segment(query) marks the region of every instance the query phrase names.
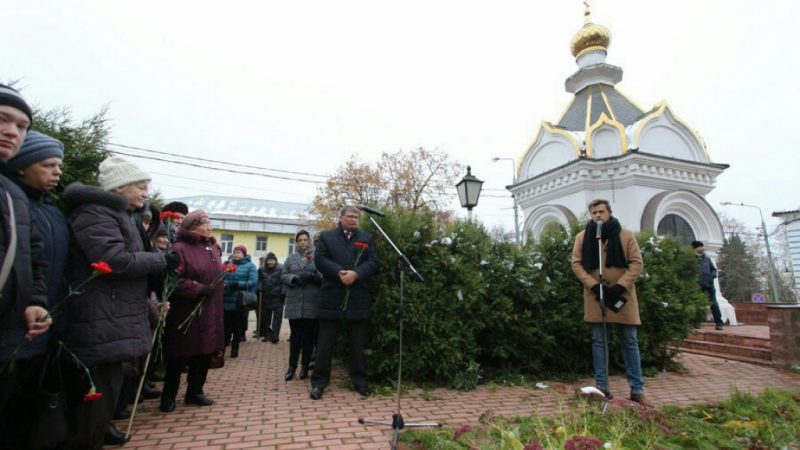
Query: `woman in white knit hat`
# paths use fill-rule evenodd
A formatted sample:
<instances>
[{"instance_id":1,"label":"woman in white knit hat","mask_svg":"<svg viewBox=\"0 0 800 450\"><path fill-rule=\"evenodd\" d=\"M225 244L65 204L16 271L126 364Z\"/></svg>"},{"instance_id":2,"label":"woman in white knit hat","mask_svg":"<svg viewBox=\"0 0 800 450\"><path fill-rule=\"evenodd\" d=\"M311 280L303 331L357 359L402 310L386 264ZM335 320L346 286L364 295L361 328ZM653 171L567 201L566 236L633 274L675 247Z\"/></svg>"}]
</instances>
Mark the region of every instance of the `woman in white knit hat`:
<instances>
[{"instance_id":1,"label":"woman in white knit hat","mask_svg":"<svg viewBox=\"0 0 800 450\"><path fill-rule=\"evenodd\" d=\"M150 325L148 321L147 275L176 269L178 256L145 251L142 239L135 225L133 211L143 207L148 197L150 176L132 163L118 156L111 156L100 164L98 174L99 187L74 183L65 189L64 196L67 203L67 218L72 238L70 245L69 277L73 285L89 278L92 274L90 263L104 261L110 266L112 273L95 279L85 286L80 294L69 299L67 306L67 329L63 340L72 352L90 369L93 383L103 397L90 403L81 400L90 387L90 380L76 368L68 379L72 408L77 420L68 446L76 448L102 448L104 436L119 396L123 378L122 363L146 355L151 349Z\"/></svg>"}]
</instances>

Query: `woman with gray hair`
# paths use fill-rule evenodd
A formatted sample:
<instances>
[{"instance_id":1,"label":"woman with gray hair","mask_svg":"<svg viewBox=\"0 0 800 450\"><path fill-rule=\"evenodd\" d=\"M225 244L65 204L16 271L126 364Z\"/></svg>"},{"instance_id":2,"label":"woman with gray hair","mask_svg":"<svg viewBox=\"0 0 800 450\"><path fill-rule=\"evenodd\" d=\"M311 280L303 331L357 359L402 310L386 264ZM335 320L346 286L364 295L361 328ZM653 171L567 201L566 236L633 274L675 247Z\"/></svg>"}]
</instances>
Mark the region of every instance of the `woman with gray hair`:
<instances>
[{"instance_id":1,"label":"woman with gray hair","mask_svg":"<svg viewBox=\"0 0 800 450\"><path fill-rule=\"evenodd\" d=\"M98 187L74 183L65 190L64 197L67 203L67 221L71 232L69 278L75 285L93 276L92 262L107 262L112 273L97 278L86 284L82 291L69 299L67 306L67 325L63 341L69 349L89 370L91 379L82 370L76 366L67 380L69 398L75 421L67 446L73 448L102 448L104 436L119 397L123 379L123 363L150 353L152 345L148 312L148 275L175 269L180 261L177 256L145 251L144 244L135 224L134 211L143 207L148 197L151 176L121 157L111 156L99 164ZM104 395L92 402L81 401L91 388Z\"/></svg>"}]
</instances>

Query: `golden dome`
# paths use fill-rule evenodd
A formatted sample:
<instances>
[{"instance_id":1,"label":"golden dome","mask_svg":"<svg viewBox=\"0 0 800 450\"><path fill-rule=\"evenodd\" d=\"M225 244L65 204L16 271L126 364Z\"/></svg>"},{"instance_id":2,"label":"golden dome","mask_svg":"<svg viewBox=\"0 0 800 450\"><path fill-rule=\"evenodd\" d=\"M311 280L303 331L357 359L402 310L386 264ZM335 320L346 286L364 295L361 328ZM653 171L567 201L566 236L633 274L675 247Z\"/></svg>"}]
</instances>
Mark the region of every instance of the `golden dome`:
<instances>
[{"instance_id":1,"label":"golden dome","mask_svg":"<svg viewBox=\"0 0 800 450\"><path fill-rule=\"evenodd\" d=\"M585 21L584 25L572 38L570 45L572 55L577 58L582 54L589 51L601 49L606 50L610 44L611 38L611 34L608 28L601 25L592 23L590 14L587 7L585 15Z\"/></svg>"}]
</instances>

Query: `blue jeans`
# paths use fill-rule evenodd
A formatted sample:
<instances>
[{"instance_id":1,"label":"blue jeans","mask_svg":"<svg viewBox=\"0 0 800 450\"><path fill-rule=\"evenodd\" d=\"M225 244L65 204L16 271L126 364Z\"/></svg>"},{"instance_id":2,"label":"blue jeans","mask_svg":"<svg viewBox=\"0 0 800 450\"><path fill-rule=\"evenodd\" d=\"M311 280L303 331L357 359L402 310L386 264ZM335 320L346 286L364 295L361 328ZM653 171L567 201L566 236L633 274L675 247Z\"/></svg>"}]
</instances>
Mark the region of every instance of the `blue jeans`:
<instances>
[{"instance_id":1,"label":"blue jeans","mask_svg":"<svg viewBox=\"0 0 800 450\"><path fill-rule=\"evenodd\" d=\"M626 377L631 389L631 394L642 394L644 391L644 383L642 374L639 349L637 335L637 326L617 324L620 334L623 360L624 360L626 371ZM602 324L592 324L592 350L596 384L597 388L608 390L608 382L606 375L605 357L603 328ZM609 323L608 329L609 333L613 329Z\"/></svg>"}]
</instances>

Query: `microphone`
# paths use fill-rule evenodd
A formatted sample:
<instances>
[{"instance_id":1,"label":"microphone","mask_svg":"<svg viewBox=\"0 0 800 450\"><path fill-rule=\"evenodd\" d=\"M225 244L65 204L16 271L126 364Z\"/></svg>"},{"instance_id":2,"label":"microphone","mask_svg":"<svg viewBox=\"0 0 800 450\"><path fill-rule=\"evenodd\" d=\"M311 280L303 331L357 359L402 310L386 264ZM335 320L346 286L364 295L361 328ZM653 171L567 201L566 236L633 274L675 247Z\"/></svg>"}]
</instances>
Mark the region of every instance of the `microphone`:
<instances>
[{"instance_id":1,"label":"microphone","mask_svg":"<svg viewBox=\"0 0 800 450\"><path fill-rule=\"evenodd\" d=\"M385 213L379 210L374 209L364 205L358 205L357 207L361 210L369 214L375 215L379 217L385 217Z\"/></svg>"},{"instance_id":2,"label":"microphone","mask_svg":"<svg viewBox=\"0 0 800 450\"><path fill-rule=\"evenodd\" d=\"M604 222L602 220L598 220L595 222L596 226L596 239L599 240L601 239L602 227L602 226Z\"/></svg>"}]
</instances>

